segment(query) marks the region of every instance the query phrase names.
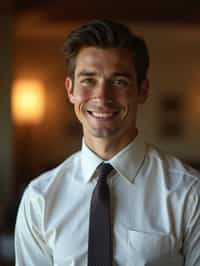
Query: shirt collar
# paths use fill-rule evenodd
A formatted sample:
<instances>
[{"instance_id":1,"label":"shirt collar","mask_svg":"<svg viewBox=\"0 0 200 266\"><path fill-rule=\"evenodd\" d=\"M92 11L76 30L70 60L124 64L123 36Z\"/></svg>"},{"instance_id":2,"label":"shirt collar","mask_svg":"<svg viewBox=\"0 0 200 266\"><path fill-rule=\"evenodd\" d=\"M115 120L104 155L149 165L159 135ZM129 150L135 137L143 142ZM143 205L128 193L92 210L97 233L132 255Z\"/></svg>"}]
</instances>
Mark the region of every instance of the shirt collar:
<instances>
[{"instance_id":1,"label":"shirt collar","mask_svg":"<svg viewBox=\"0 0 200 266\"><path fill-rule=\"evenodd\" d=\"M117 172L128 181L133 182L133 181L137 174L144 160L145 154L145 145L141 137L137 136L133 141L122 150L113 157L113 158L106 162L110 163ZM86 183L90 180L96 169L99 164L103 162L103 160L91 150L89 148L85 143L83 138L82 144L81 157L81 164L83 176L83 182Z\"/></svg>"},{"instance_id":2,"label":"shirt collar","mask_svg":"<svg viewBox=\"0 0 200 266\"><path fill-rule=\"evenodd\" d=\"M142 138L138 135L137 135L135 139L128 145L122 150L118 153L109 161L110 163L117 172L128 181L133 182L139 171L144 161L145 155L146 146Z\"/></svg>"},{"instance_id":3,"label":"shirt collar","mask_svg":"<svg viewBox=\"0 0 200 266\"><path fill-rule=\"evenodd\" d=\"M90 180L96 169L99 164L102 163L103 160L99 157L91 150L89 148L85 143L83 138L82 142L81 159L81 164L83 176L83 180L85 184L86 183Z\"/></svg>"}]
</instances>

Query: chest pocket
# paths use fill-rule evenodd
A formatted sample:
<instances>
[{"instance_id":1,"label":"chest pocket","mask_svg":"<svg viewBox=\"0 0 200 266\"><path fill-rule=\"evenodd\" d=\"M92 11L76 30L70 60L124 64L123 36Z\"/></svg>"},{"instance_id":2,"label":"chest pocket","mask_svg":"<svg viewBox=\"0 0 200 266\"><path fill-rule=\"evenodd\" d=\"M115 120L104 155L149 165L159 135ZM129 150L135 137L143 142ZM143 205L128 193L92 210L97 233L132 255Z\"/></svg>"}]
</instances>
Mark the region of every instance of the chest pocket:
<instances>
[{"instance_id":1,"label":"chest pocket","mask_svg":"<svg viewBox=\"0 0 200 266\"><path fill-rule=\"evenodd\" d=\"M147 233L129 230L128 235L128 266L170 266L183 266L183 261L182 256L178 253L175 242L172 236L163 234L155 233Z\"/></svg>"}]
</instances>

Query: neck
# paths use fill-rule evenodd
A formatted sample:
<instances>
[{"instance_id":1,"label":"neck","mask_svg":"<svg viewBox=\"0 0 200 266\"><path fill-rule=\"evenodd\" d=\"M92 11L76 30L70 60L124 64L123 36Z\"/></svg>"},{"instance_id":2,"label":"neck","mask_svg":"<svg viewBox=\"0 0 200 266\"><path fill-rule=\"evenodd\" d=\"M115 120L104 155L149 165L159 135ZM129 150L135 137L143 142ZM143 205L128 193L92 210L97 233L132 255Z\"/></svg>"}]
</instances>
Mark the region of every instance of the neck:
<instances>
[{"instance_id":1,"label":"neck","mask_svg":"<svg viewBox=\"0 0 200 266\"><path fill-rule=\"evenodd\" d=\"M86 136L84 136L86 145L95 153L101 158L104 160L109 160L115 155L128 145L130 142L134 140L137 135L137 131L136 130L135 134L126 139L114 139L113 137L109 139L110 138L99 138L95 137L89 138Z\"/></svg>"}]
</instances>

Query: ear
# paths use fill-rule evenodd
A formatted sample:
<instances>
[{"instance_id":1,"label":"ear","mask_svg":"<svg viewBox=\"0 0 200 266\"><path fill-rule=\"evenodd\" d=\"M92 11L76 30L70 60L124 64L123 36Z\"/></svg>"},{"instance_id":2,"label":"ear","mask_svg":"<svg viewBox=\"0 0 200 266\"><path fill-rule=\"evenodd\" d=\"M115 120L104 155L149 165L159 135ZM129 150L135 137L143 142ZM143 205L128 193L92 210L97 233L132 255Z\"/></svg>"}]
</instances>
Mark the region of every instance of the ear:
<instances>
[{"instance_id":1,"label":"ear","mask_svg":"<svg viewBox=\"0 0 200 266\"><path fill-rule=\"evenodd\" d=\"M71 79L72 78L66 77L65 82L65 86L68 96L70 102L74 104L75 101L73 91L73 84Z\"/></svg>"},{"instance_id":2,"label":"ear","mask_svg":"<svg viewBox=\"0 0 200 266\"><path fill-rule=\"evenodd\" d=\"M140 104L144 104L146 101L148 97L149 93L149 81L150 80L146 79L142 81L141 84L140 89L138 95L139 102Z\"/></svg>"}]
</instances>

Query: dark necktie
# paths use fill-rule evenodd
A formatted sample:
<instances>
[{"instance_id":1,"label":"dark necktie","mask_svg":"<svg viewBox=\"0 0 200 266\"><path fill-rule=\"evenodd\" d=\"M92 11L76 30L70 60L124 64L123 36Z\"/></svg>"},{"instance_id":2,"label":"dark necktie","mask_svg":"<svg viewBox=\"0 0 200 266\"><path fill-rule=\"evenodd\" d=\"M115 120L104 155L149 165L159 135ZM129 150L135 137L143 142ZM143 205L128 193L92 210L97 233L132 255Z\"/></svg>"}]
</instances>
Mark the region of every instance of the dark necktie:
<instances>
[{"instance_id":1,"label":"dark necktie","mask_svg":"<svg viewBox=\"0 0 200 266\"><path fill-rule=\"evenodd\" d=\"M110 196L109 187L107 183L107 177L113 168L110 164L101 163L97 170L98 182L93 192L91 201L90 212L89 231L88 254L88 266L112 266L112 237L111 224L110 201Z\"/></svg>"}]
</instances>

